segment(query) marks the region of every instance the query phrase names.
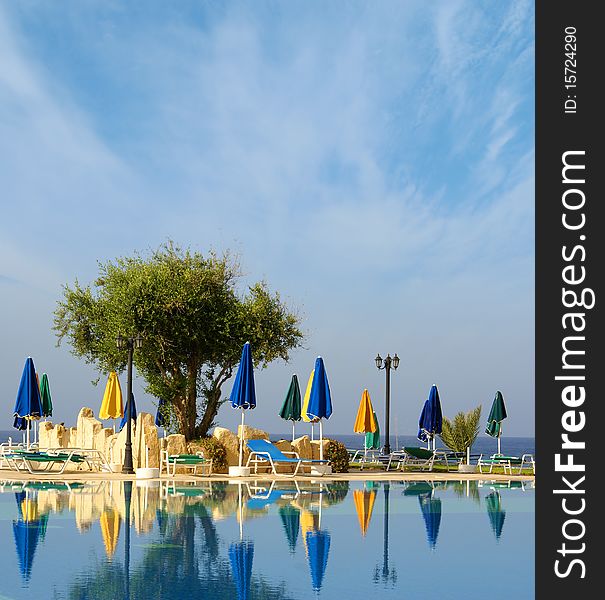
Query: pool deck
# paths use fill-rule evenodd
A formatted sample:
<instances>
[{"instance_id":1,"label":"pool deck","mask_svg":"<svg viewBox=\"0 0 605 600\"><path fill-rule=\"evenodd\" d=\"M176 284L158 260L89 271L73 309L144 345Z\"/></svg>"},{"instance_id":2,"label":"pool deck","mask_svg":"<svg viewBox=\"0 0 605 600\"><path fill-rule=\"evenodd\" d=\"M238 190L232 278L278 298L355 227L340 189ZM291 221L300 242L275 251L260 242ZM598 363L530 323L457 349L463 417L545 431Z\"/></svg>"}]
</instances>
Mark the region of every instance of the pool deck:
<instances>
[{"instance_id":1,"label":"pool deck","mask_svg":"<svg viewBox=\"0 0 605 600\"><path fill-rule=\"evenodd\" d=\"M286 475L274 475L270 473L263 473L253 474L248 477L231 477L226 474L216 474L209 476L182 474L177 473L174 477L163 474L159 479L138 479L133 475L126 475L119 473L80 471L74 471L66 472L60 475L52 472L42 472L36 475L3 468L0 472L0 480L55 481L73 482L78 481L119 481L130 480L142 483L157 481L172 481L195 482L212 481L247 482L259 480L268 481L298 481L302 482L321 481L432 481L461 481L472 480L509 481L535 481L535 475L510 475L481 473L436 472L418 471L414 472L354 471L347 473L337 473L321 476L305 474L294 477Z\"/></svg>"}]
</instances>

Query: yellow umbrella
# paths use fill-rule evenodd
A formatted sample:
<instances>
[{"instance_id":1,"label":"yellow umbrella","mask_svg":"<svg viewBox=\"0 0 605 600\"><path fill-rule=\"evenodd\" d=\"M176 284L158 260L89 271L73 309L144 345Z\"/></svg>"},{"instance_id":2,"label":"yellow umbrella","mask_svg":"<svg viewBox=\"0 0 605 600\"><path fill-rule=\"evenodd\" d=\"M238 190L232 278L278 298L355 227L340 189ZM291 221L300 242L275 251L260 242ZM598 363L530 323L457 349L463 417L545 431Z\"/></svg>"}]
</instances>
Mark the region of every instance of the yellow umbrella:
<instances>
[{"instance_id":1,"label":"yellow umbrella","mask_svg":"<svg viewBox=\"0 0 605 600\"><path fill-rule=\"evenodd\" d=\"M366 433L370 432L373 433L376 431L377 427L376 421L374 417L374 412L369 393L367 389L364 389L361 399L354 426L354 433Z\"/></svg>"},{"instance_id":2,"label":"yellow umbrella","mask_svg":"<svg viewBox=\"0 0 605 600\"><path fill-rule=\"evenodd\" d=\"M99 415L100 419L115 419L123 417L123 406L121 389L117 373L114 371L111 371L106 386L102 403Z\"/></svg>"},{"instance_id":3,"label":"yellow umbrella","mask_svg":"<svg viewBox=\"0 0 605 600\"><path fill-rule=\"evenodd\" d=\"M121 519L117 509L111 509L103 512L100 517L100 525L107 556L110 560L115 552L119 536Z\"/></svg>"},{"instance_id":4,"label":"yellow umbrella","mask_svg":"<svg viewBox=\"0 0 605 600\"><path fill-rule=\"evenodd\" d=\"M314 370L312 370L309 377L307 387L304 395L302 407L301 412L301 416L304 422L311 422L312 420L307 414L308 405L309 405L310 396L314 375Z\"/></svg>"},{"instance_id":5,"label":"yellow umbrella","mask_svg":"<svg viewBox=\"0 0 605 600\"><path fill-rule=\"evenodd\" d=\"M354 502L362 535L365 536L367 532L371 518L376 495L376 490L353 490L353 496Z\"/></svg>"}]
</instances>

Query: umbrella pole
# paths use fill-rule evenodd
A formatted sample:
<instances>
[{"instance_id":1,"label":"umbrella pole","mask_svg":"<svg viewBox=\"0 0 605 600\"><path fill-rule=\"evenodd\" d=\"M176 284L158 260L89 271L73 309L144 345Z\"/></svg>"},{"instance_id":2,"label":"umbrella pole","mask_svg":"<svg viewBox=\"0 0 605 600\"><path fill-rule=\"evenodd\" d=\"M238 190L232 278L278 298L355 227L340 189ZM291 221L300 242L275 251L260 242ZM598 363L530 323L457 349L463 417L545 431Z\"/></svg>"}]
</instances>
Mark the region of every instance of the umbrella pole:
<instances>
[{"instance_id":1,"label":"umbrella pole","mask_svg":"<svg viewBox=\"0 0 605 600\"><path fill-rule=\"evenodd\" d=\"M242 407L241 410L241 419L240 440L239 465L239 467L242 467L243 459L243 447L244 425L244 411Z\"/></svg>"},{"instance_id":2,"label":"umbrella pole","mask_svg":"<svg viewBox=\"0 0 605 600\"><path fill-rule=\"evenodd\" d=\"M26 440L27 438L26 449L29 450L30 448L30 424L31 424L29 420L27 420L26 423Z\"/></svg>"},{"instance_id":3,"label":"umbrella pole","mask_svg":"<svg viewBox=\"0 0 605 600\"><path fill-rule=\"evenodd\" d=\"M321 525L322 505L322 496L323 498L322 489L322 484L320 481L319 506L318 529L321 529Z\"/></svg>"},{"instance_id":4,"label":"umbrella pole","mask_svg":"<svg viewBox=\"0 0 605 600\"><path fill-rule=\"evenodd\" d=\"M292 441L294 441L295 437L295 421L292 421Z\"/></svg>"},{"instance_id":5,"label":"umbrella pole","mask_svg":"<svg viewBox=\"0 0 605 600\"><path fill-rule=\"evenodd\" d=\"M311 441L314 441L314 422L311 422Z\"/></svg>"},{"instance_id":6,"label":"umbrella pole","mask_svg":"<svg viewBox=\"0 0 605 600\"><path fill-rule=\"evenodd\" d=\"M240 536L240 541L244 540L243 539L243 514L242 491L242 485L239 481L238 484L238 489L239 495L238 493L239 507L239 516Z\"/></svg>"},{"instance_id":7,"label":"umbrella pole","mask_svg":"<svg viewBox=\"0 0 605 600\"><path fill-rule=\"evenodd\" d=\"M319 420L320 440L320 460L323 460L323 438L322 423L322 419Z\"/></svg>"},{"instance_id":8,"label":"umbrella pole","mask_svg":"<svg viewBox=\"0 0 605 600\"><path fill-rule=\"evenodd\" d=\"M498 454L501 454L501 427L500 425L500 429L497 440L498 450Z\"/></svg>"}]
</instances>

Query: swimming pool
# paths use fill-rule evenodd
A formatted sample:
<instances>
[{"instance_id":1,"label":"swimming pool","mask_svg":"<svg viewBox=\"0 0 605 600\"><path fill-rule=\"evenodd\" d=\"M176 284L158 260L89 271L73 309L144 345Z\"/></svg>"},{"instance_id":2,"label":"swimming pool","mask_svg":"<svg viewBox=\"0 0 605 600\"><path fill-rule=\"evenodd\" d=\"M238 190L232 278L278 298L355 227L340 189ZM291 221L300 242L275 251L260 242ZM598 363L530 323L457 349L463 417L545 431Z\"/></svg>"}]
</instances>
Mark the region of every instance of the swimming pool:
<instances>
[{"instance_id":1,"label":"swimming pool","mask_svg":"<svg viewBox=\"0 0 605 600\"><path fill-rule=\"evenodd\" d=\"M0 559L2 566L0 599L202 599L243 599L363 598L476 599L534 598L534 490L530 482L453 481L443 482L363 482L279 481L273 484L260 480L249 484L156 482L145 483L113 481L68 484L56 482L0 482Z\"/></svg>"}]
</instances>

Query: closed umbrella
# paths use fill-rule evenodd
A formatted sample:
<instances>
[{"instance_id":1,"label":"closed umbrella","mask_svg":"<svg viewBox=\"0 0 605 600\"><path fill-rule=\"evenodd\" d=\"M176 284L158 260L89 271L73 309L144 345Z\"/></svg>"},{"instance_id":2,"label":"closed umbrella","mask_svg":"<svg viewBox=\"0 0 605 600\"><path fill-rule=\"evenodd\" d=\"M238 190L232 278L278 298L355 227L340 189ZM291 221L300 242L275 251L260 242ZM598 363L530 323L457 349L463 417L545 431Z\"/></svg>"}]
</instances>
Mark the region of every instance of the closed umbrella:
<instances>
[{"instance_id":1,"label":"closed umbrella","mask_svg":"<svg viewBox=\"0 0 605 600\"><path fill-rule=\"evenodd\" d=\"M295 436L295 422L300 421L302 417L301 412L302 408L301 403L301 394L299 385L297 375L293 374L292 379L279 415L282 419L292 421L292 439L294 442Z\"/></svg>"},{"instance_id":2,"label":"closed umbrella","mask_svg":"<svg viewBox=\"0 0 605 600\"><path fill-rule=\"evenodd\" d=\"M244 411L250 409L254 409L256 405L255 384L254 379L253 366L250 343L246 342L243 347L241 358L231 393L230 398L232 408L241 409L241 426L240 437L239 460L239 466L242 467L243 457L244 416Z\"/></svg>"},{"instance_id":3,"label":"closed umbrella","mask_svg":"<svg viewBox=\"0 0 605 600\"><path fill-rule=\"evenodd\" d=\"M131 420L136 421L137 416L137 412L134 393L132 393L130 401L131 403L130 412ZM120 431L122 430L126 423L127 417L127 412L125 411L119 427Z\"/></svg>"},{"instance_id":4,"label":"closed umbrella","mask_svg":"<svg viewBox=\"0 0 605 600\"><path fill-rule=\"evenodd\" d=\"M372 489L368 490L353 490L353 498L362 535L365 537L368 529L372 514L376 495L376 490Z\"/></svg>"},{"instance_id":5,"label":"closed umbrella","mask_svg":"<svg viewBox=\"0 0 605 600\"><path fill-rule=\"evenodd\" d=\"M108 378L105 389L101 407L99 412L99 416L101 420L122 418L124 415L124 411L121 388L118 376L115 371L111 371Z\"/></svg>"},{"instance_id":6,"label":"closed umbrella","mask_svg":"<svg viewBox=\"0 0 605 600\"><path fill-rule=\"evenodd\" d=\"M356 433L369 434L367 433L373 434L377 428L377 423L370 396L368 390L364 389L358 409L354 426L354 432ZM367 451L367 446L364 438L364 455Z\"/></svg>"},{"instance_id":7,"label":"closed umbrella","mask_svg":"<svg viewBox=\"0 0 605 600\"><path fill-rule=\"evenodd\" d=\"M497 438L498 450L499 455L501 452L502 421L507 418L507 413L503 397L500 391L497 391L488 416L488 420L485 432L492 437Z\"/></svg>"},{"instance_id":8,"label":"closed umbrella","mask_svg":"<svg viewBox=\"0 0 605 600\"><path fill-rule=\"evenodd\" d=\"M47 373L43 373L42 378L40 384L41 406L42 412L42 417L52 417L53 407L50 389Z\"/></svg>"},{"instance_id":9,"label":"closed umbrella","mask_svg":"<svg viewBox=\"0 0 605 600\"><path fill-rule=\"evenodd\" d=\"M375 412L374 413L374 418L376 425L376 429L373 433L368 431L365 436L364 445L365 450L377 450L381 448L380 433L379 422Z\"/></svg>"},{"instance_id":10,"label":"closed umbrella","mask_svg":"<svg viewBox=\"0 0 605 600\"><path fill-rule=\"evenodd\" d=\"M487 511L491 527L497 540L500 540L505 519L506 512L502 509L500 492L494 491L489 494L485 499L487 508Z\"/></svg>"},{"instance_id":11,"label":"closed umbrella","mask_svg":"<svg viewBox=\"0 0 605 600\"><path fill-rule=\"evenodd\" d=\"M14 411L14 426L20 430L27 429L27 447L29 448L30 442L29 437L30 425L28 421L40 419L42 412L41 398L34 364L32 358L28 357L25 362L18 390Z\"/></svg>"},{"instance_id":12,"label":"closed umbrella","mask_svg":"<svg viewBox=\"0 0 605 600\"><path fill-rule=\"evenodd\" d=\"M300 510L297 508L290 505L280 506L278 511L281 519L283 528L286 534L289 549L291 553L295 552L296 545L298 538L300 526Z\"/></svg>"},{"instance_id":13,"label":"closed umbrella","mask_svg":"<svg viewBox=\"0 0 605 600\"><path fill-rule=\"evenodd\" d=\"M155 418L155 426L165 428L166 422L166 417L165 412L167 403L164 399L160 399L159 401Z\"/></svg>"},{"instance_id":14,"label":"closed umbrella","mask_svg":"<svg viewBox=\"0 0 605 600\"><path fill-rule=\"evenodd\" d=\"M314 425L314 421L308 414L308 408L310 397L314 376L315 371L312 370L308 379L307 385L302 405L301 414L302 420L305 422L311 423L311 438L313 441Z\"/></svg>"},{"instance_id":15,"label":"closed umbrella","mask_svg":"<svg viewBox=\"0 0 605 600\"><path fill-rule=\"evenodd\" d=\"M332 406L330 390L324 363L322 357L317 357L315 364L314 373L307 412L308 416L312 419L316 419L319 421L320 437L320 460L323 460L323 434L322 419L329 419L332 413Z\"/></svg>"},{"instance_id":16,"label":"closed umbrella","mask_svg":"<svg viewBox=\"0 0 605 600\"><path fill-rule=\"evenodd\" d=\"M425 523L427 540L431 549L435 549L437 541L441 520L442 511L441 500L433 496L433 493L428 494L418 495L421 510Z\"/></svg>"},{"instance_id":17,"label":"closed umbrella","mask_svg":"<svg viewBox=\"0 0 605 600\"><path fill-rule=\"evenodd\" d=\"M436 442L435 435L442 433L442 410L437 385L432 385L429 396L425 402L420 416L419 423L418 439L427 443L427 448L430 448L430 442L433 441L433 450Z\"/></svg>"}]
</instances>

